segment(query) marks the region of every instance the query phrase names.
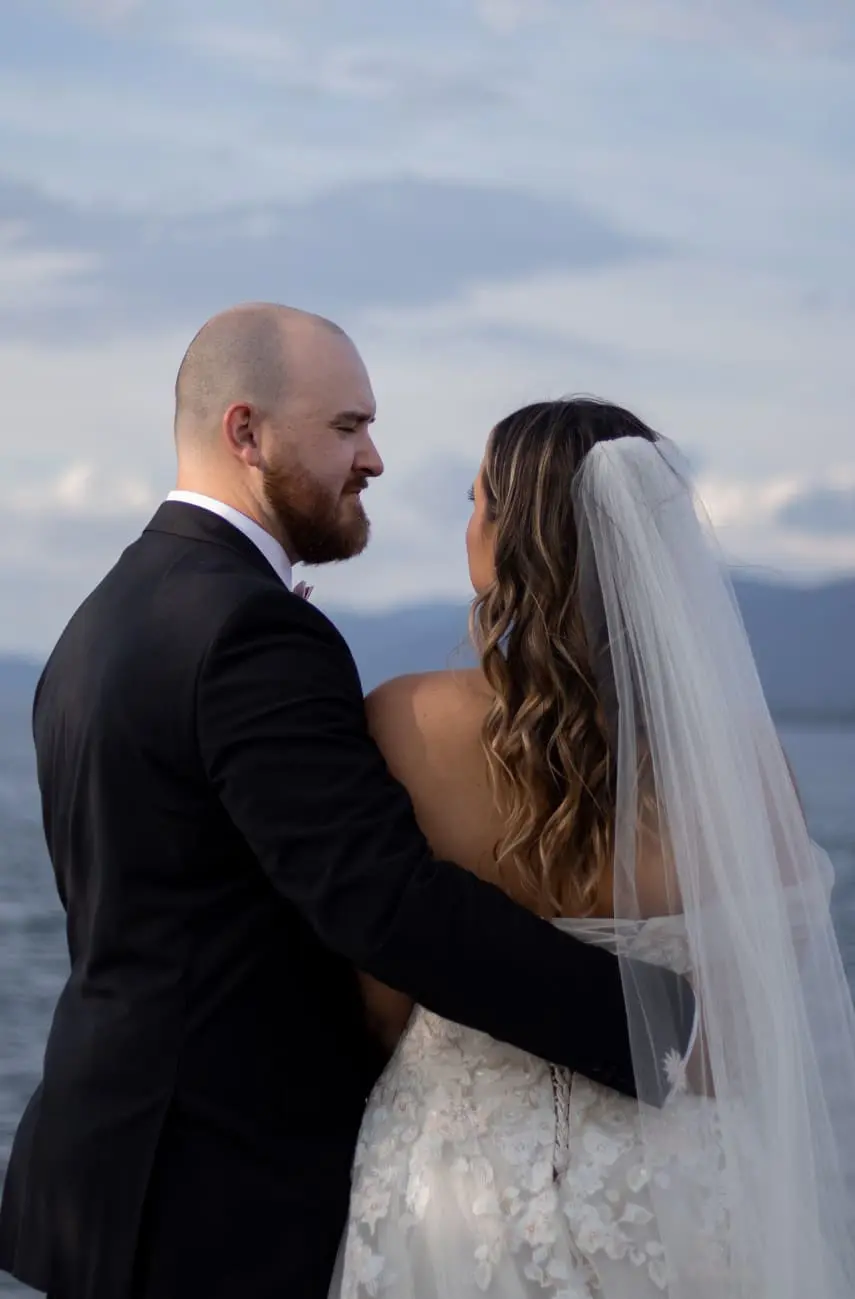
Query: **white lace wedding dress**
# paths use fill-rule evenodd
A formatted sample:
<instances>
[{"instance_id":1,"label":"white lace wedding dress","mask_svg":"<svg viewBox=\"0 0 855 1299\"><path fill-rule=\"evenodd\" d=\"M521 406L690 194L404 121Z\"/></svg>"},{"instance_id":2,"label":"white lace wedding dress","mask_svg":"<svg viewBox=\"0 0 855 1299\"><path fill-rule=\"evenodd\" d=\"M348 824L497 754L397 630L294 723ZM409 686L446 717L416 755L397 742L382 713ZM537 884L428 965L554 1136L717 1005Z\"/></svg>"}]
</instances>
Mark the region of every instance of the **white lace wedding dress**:
<instances>
[{"instance_id":1,"label":"white lace wedding dress","mask_svg":"<svg viewBox=\"0 0 855 1299\"><path fill-rule=\"evenodd\" d=\"M711 1101L687 1093L680 1057L665 1062L674 1091L661 1112L645 1107L643 1142L639 1103L418 1007L367 1107L355 1157L350 1217L331 1294L337 1299L473 1299L484 1294L502 1299L660 1299L669 1282L656 1216L667 1213L670 1240L677 1236L698 1280L698 1295L715 1294L723 1216L729 1212L719 1179L721 1148L715 1137L716 1113ZM687 946L681 917L645 921L627 942L632 954L686 973ZM615 946L613 921L558 921L560 927L588 941Z\"/></svg>"}]
</instances>

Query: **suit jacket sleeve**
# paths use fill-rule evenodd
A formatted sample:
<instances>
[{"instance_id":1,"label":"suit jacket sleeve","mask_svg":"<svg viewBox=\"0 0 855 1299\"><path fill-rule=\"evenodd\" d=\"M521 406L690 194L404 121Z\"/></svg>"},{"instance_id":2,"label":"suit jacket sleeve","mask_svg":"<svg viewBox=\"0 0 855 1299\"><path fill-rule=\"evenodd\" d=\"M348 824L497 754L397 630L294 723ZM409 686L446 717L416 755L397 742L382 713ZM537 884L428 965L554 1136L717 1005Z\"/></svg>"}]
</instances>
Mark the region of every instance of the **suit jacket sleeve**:
<instances>
[{"instance_id":1,"label":"suit jacket sleeve","mask_svg":"<svg viewBox=\"0 0 855 1299\"><path fill-rule=\"evenodd\" d=\"M360 679L346 643L321 613L288 594L266 591L250 598L234 614L209 649L200 670L197 693L198 740L206 771L233 823L248 842L278 892L299 910L324 944L370 974L446 1018L473 1027L630 1094L636 1094L619 963L611 954L573 939L511 902L502 892L452 864L434 860L416 822L407 793L391 776L367 730ZM658 1053L686 1052L694 1009L687 983L663 971L663 993L675 1007L674 1028ZM669 1087L662 1073L648 1101L660 1104Z\"/></svg>"}]
</instances>

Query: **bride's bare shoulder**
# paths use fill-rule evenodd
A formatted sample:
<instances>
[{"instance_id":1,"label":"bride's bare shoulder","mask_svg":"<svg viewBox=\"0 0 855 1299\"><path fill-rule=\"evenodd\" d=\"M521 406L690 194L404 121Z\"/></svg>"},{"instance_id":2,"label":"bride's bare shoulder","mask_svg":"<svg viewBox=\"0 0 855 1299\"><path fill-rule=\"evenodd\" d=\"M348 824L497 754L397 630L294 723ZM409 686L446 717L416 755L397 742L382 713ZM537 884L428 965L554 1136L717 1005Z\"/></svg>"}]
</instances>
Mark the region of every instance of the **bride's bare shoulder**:
<instances>
[{"instance_id":1,"label":"bride's bare shoulder","mask_svg":"<svg viewBox=\"0 0 855 1299\"><path fill-rule=\"evenodd\" d=\"M367 701L369 727L392 774L408 789L421 828L436 854L489 877L493 846L500 831L481 740L484 719L491 702L491 692L480 671L458 670L411 675L390 680L372 692Z\"/></svg>"},{"instance_id":2,"label":"bride's bare shoulder","mask_svg":"<svg viewBox=\"0 0 855 1299\"><path fill-rule=\"evenodd\" d=\"M433 764L438 761L465 762L479 747L482 723L490 704L490 690L479 669L465 669L412 674L391 679L373 690L365 700L369 727L392 769L404 779L415 765Z\"/></svg>"},{"instance_id":3,"label":"bride's bare shoulder","mask_svg":"<svg viewBox=\"0 0 855 1299\"><path fill-rule=\"evenodd\" d=\"M432 709L447 707L468 706L478 701L483 705L490 698L490 689L480 668L453 669L415 673L394 677L377 686L365 699L370 709L396 706L409 701L415 706Z\"/></svg>"},{"instance_id":4,"label":"bride's bare shoulder","mask_svg":"<svg viewBox=\"0 0 855 1299\"><path fill-rule=\"evenodd\" d=\"M366 708L371 728L379 726L384 730L390 726L397 728L413 727L421 731L432 730L438 725L466 726L476 718L482 718L490 704L490 690L479 668L409 674L390 679L374 689L366 698Z\"/></svg>"}]
</instances>

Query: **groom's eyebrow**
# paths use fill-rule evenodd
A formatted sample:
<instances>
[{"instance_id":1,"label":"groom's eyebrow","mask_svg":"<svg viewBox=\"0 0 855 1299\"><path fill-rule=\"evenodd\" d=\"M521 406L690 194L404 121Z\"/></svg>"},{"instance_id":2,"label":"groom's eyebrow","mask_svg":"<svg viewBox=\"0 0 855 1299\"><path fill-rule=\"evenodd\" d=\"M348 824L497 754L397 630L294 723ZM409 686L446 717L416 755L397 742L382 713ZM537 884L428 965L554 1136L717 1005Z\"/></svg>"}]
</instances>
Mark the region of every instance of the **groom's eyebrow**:
<instances>
[{"instance_id":1,"label":"groom's eyebrow","mask_svg":"<svg viewBox=\"0 0 855 1299\"><path fill-rule=\"evenodd\" d=\"M336 415L332 421L332 424L347 423L360 424L364 423L373 424L377 415L372 411L354 409L341 412Z\"/></svg>"}]
</instances>

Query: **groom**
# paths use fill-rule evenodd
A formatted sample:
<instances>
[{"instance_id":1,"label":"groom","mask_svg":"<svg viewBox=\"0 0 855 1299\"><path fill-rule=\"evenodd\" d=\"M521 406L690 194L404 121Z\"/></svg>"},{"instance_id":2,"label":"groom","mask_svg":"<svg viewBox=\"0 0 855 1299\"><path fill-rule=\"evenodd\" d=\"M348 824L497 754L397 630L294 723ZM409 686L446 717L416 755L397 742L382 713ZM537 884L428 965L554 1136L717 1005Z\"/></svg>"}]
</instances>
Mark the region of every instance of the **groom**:
<instances>
[{"instance_id":1,"label":"groom","mask_svg":"<svg viewBox=\"0 0 855 1299\"><path fill-rule=\"evenodd\" d=\"M346 1213L350 1163L363 1105L382 1062L365 1026L355 970L362 969L434 1010L632 1094L634 1087L620 974L614 957L566 937L456 866L432 860L403 790L392 780L366 731L359 679L348 648L324 614L291 593L291 562L329 563L359 554L370 531L360 495L384 470L370 433L376 407L368 377L352 341L332 323L292 310L262 304L232 309L205 325L183 359L177 382L178 488L73 617L50 658L36 693L34 728L46 837L68 926L71 972L55 1012L40 1084L17 1131L0 1219L0 1267L59 1299L324 1299ZM687 1012L661 1054L687 1047L692 997L674 976L665 975L665 993Z\"/></svg>"}]
</instances>

